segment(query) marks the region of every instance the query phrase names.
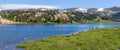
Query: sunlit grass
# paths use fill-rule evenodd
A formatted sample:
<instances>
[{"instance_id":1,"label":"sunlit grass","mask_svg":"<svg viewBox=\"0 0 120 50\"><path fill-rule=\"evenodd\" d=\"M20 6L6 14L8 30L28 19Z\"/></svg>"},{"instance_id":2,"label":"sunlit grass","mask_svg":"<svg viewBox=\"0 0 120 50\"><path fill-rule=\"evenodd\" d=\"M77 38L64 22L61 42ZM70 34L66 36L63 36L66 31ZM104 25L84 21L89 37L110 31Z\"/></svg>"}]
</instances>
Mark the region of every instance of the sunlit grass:
<instances>
[{"instance_id":1,"label":"sunlit grass","mask_svg":"<svg viewBox=\"0 0 120 50\"><path fill-rule=\"evenodd\" d=\"M17 47L22 48L24 48L26 50L118 50L120 47L120 27L114 27L112 28L97 28L86 31L80 32L76 34L61 36L54 36L46 38L40 39L41 40L28 41L17 45Z\"/></svg>"}]
</instances>

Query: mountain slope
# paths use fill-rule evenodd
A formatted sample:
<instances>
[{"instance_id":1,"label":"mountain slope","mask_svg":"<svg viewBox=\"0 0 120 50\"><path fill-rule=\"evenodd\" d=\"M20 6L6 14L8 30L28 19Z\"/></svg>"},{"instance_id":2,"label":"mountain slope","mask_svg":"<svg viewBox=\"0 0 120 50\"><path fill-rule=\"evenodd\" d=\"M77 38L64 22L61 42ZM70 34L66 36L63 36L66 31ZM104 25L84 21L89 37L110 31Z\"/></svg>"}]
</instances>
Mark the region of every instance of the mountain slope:
<instances>
[{"instance_id":1,"label":"mountain slope","mask_svg":"<svg viewBox=\"0 0 120 50\"><path fill-rule=\"evenodd\" d=\"M20 24L22 22L15 22L11 20L5 19L0 16L0 24Z\"/></svg>"},{"instance_id":2,"label":"mountain slope","mask_svg":"<svg viewBox=\"0 0 120 50\"><path fill-rule=\"evenodd\" d=\"M100 22L102 20L111 21L115 21L120 22L120 15L119 17L120 8L118 7L114 7L110 8L92 8L88 9L76 8L60 9L46 9L42 8L36 9L26 9L10 10L2 10L0 13L0 15L3 17L1 18L5 18L16 22L20 22L35 23L81 23L96 22Z\"/></svg>"}]
</instances>

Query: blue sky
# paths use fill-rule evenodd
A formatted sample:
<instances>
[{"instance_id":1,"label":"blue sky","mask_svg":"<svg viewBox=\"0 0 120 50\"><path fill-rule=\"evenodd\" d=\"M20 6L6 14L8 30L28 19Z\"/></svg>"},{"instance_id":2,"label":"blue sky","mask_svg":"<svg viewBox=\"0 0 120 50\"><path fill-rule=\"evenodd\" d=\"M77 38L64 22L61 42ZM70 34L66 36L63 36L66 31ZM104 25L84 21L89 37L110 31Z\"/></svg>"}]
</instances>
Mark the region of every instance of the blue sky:
<instances>
[{"instance_id":1,"label":"blue sky","mask_svg":"<svg viewBox=\"0 0 120 50\"><path fill-rule=\"evenodd\" d=\"M74 7L85 8L94 8L92 7L97 8L103 8L116 6L120 6L120 0L1 0L0 3L0 5L4 6L5 4L9 5L10 4L15 4L13 5L17 4L21 5L20 4L24 5L22 4L27 5L35 5L33 6L38 5L36 6L40 5L45 6L43 5L48 6L54 6L58 8L70 8Z\"/></svg>"}]
</instances>

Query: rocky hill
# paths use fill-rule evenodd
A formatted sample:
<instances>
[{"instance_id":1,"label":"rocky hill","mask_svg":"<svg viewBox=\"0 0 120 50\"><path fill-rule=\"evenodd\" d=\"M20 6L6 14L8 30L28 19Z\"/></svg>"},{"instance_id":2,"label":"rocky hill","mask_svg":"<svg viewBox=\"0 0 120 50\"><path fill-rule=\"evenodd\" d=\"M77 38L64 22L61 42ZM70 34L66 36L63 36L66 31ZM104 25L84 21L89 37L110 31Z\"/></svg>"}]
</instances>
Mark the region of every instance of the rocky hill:
<instances>
[{"instance_id":1,"label":"rocky hill","mask_svg":"<svg viewBox=\"0 0 120 50\"><path fill-rule=\"evenodd\" d=\"M86 9L80 8L76 8L60 9L47 9L43 8L33 9L26 9L10 10L4 10L0 11L0 14L2 17L3 18L14 21L15 22L20 22L35 23L79 23L94 22L99 22L100 20L104 20L115 21L120 22L120 14L119 16L120 12L120 7L113 7L111 8L94 8Z\"/></svg>"}]
</instances>

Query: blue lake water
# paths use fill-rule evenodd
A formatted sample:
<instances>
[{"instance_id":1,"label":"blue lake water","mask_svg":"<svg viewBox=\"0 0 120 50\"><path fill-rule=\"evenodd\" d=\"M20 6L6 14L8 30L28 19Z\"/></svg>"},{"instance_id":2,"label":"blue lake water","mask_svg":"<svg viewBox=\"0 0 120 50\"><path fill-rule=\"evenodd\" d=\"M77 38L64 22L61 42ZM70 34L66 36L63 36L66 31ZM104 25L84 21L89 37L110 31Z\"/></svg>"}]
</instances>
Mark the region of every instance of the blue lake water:
<instances>
[{"instance_id":1,"label":"blue lake water","mask_svg":"<svg viewBox=\"0 0 120 50\"><path fill-rule=\"evenodd\" d=\"M21 43L25 41L24 39L33 40L34 40L47 37L57 35L63 35L70 34L81 31L90 29L91 28L98 27L102 28L103 27L107 27L120 26L120 24L116 24L112 23L114 24L40 24L42 25L36 24L32 24L24 25L26 24L16 25L0 25L0 50L22 50L15 47L17 45L15 44Z\"/></svg>"}]
</instances>

